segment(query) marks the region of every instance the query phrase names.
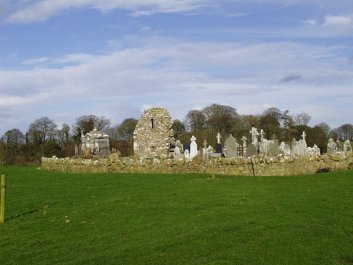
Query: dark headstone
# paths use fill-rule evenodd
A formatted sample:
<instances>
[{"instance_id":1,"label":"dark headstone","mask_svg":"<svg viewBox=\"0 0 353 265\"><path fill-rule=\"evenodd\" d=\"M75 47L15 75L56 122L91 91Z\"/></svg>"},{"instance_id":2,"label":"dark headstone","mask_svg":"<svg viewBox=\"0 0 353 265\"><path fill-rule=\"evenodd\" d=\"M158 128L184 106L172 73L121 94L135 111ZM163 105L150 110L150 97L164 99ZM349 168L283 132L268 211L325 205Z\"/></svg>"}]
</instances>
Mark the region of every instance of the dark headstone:
<instances>
[{"instance_id":1,"label":"dark headstone","mask_svg":"<svg viewBox=\"0 0 353 265\"><path fill-rule=\"evenodd\" d=\"M222 152L222 145L220 144L216 144L215 151L215 153L217 153L221 154Z\"/></svg>"},{"instance_id":2,"label":"dark headstone","mask_svg":"<svg viewBox=\"0 0 353 265\"><path fill-rule=\"evenodd\" d=\"M187 150L190 152L190 145L191 144L187 143L183 145L183 149L184 151Z\"/></svg>"}]
</instances>

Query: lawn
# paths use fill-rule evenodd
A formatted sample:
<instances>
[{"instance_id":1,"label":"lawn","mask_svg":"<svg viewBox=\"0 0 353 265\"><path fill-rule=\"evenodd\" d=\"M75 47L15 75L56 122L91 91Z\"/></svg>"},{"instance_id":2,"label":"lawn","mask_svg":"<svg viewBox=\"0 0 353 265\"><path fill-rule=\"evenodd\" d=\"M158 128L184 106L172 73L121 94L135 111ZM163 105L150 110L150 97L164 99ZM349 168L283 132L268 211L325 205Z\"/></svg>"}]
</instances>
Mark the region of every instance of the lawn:
<instances>
[{"instance_id":1,"label":"lawn","mask_svg":"<svg viewBox=\"0 0 353 265\"><path fill-rule=\"evenodd\" d=\"M0 166L0 174L7 174L7 196L6 223L0 226L0 265L15 264L152 264L268 264L272 265L299 264L353 264L353 171L334 172L303 176L277 177L244 177L191 174L170 175L164 174L76 174L50 173L34 168Z\"/></svg>"}]
</instances>

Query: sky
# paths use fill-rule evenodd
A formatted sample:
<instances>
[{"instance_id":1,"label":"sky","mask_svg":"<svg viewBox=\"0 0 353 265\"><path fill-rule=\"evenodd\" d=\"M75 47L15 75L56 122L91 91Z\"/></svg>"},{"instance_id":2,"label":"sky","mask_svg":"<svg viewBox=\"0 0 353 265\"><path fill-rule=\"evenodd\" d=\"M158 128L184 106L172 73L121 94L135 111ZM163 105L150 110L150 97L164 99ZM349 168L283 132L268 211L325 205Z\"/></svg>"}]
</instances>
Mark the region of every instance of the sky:
<instances>
[{"instance_id":1,"label":"sky","mask_svg":"<svg viewBox=\"0 0 353 265\"><path fill-rule=\"evenodd\" d=\"M73 124L79 116L92 114L109 118L112 125L117 125L126 118L138 118L146 107L165 107L173 118L183 120L188 111L202 108L214 103L232 106L241 114L259 114L271 107L287 110L293 115L305 112L311 115L311 127L323 121L334 128L346 123L353 123L353 0L109 0L0 0L0 135L13 128L17 128L25 132L34 120L46 116L53 120L59 127L64 123Z\"/></svg>"}]
</instances>

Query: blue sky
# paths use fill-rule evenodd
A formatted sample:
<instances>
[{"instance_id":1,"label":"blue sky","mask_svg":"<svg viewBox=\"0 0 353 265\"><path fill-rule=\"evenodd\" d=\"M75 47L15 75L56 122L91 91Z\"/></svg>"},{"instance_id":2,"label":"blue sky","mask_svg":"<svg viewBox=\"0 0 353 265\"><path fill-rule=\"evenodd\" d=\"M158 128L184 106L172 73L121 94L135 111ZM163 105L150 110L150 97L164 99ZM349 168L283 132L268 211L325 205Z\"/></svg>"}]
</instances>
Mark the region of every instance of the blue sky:
<instances>
[{"instance_id":1,"label":"blue sky","mask_svg":"<svg viewBox=\"0 0 353 265\"><path fill-rule=\"evenodd\" d=\"M0 5L0 108L1 136L7 129L18 128L26 132L30 123L39 117L48 116L60 126L63 122L73 124L78 116L92 114L103 115L110 119L113 125L129 117L138 118L145 107L160 106L167 108L174 118L183 119L189 110L202 108L213 103L234 106L240 114L258 114L270 107L277 107L294 115L305 111L312 116L311 126L325 121L333 128L353 121L353 1L349 0L187 0L52 0L35 1L31 0L1 0Z\"/></svg>"}]
</instances>

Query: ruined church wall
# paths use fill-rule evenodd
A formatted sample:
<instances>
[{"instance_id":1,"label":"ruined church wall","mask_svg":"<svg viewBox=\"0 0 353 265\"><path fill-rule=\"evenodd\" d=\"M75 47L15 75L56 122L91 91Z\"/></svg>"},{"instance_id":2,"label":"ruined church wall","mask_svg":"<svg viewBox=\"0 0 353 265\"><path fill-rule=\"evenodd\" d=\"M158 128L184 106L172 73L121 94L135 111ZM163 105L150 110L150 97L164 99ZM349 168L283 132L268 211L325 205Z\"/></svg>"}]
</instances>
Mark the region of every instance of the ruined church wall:
<instances>
[{"instance_id":1,"label":"ruined church wall","mask_svg":"<svg viewBox=\"0 0 353 265\"><path fill-rule=\"evenodd\" d=\"M140 160L132 158L120 158L113 154L107 158L95 160L91 159L53 158L42 158L42 167L44 170L77 173L104 173L108 172L135 173L195 173L218 174L231 175L254 176L286 176L304 174L311 174L320 171L332 170L331 171L353 168L353 157L351 152L349 153L338 153L330 155L327 154L316 157L310 157L286 158L281 157L268 159L270 158L255 157L246 159L240 158L231 159L219 158L213 158L206 164L197 159L192 161L184 160L162 159L150 159Z\"/></svg>"},{"instance_id":2,"label":"ruined church wall","mask_svg":"<svg viewBox=\"0 0 353 265\"><path fill-rule=\"evenodd\" d=\"M153 157L168 156L169 154L170 145L174 143L173 132L172 128L173 120L170 116L167 110L160 108L152 108L144 111L135 128L133 136L134 144L134 155L140 158Z\"/></svg>"}]
</instances>

